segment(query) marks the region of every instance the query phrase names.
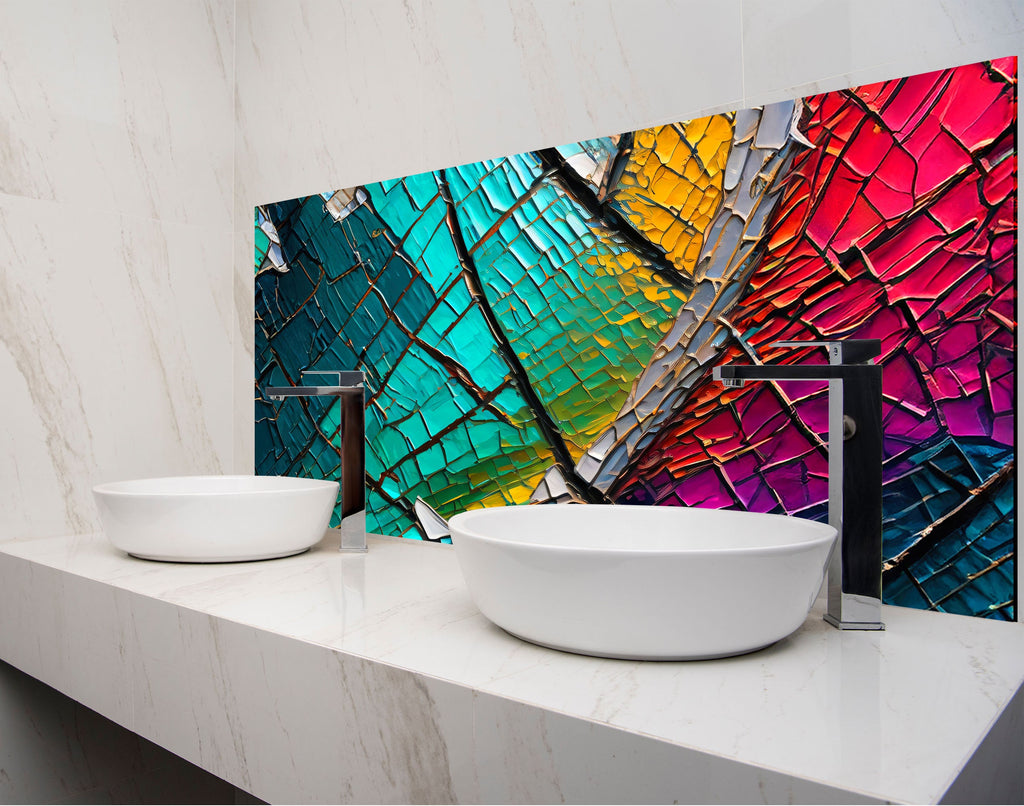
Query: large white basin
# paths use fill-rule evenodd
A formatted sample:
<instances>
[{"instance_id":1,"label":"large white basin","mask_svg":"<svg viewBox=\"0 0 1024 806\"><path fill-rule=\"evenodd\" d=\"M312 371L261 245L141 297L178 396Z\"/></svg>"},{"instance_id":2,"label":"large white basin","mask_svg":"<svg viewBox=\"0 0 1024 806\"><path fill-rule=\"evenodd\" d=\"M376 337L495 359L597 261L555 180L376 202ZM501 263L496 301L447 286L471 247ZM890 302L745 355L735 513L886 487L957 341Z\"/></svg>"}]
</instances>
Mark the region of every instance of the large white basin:
<instances>
[{"instance_id":1,"label":"large white basin","mask_svg":"<svg viewBox=\"0 0 1024 806\"><path fill-rule=\"evenodd\" d=\"M142 559L187 562L223 562L277 558L303 552L322 539L337 499L339 484L333 481L273 476L191 476L135 480L101 484L92 489L106 536L118 548Z\"/></svg>"},{"instance_id":2,"label":"large white basin","mask_svg":"<svg viewBox=\"0 0 1024 806\"><path fill-rule=\"evenodd\" d=\"M789 635L802 625L819 591L837 531L828 525L785 516L693 508L602 505L538 505L485 508L457 514L449 522L454 547L471 596L487 618L515 636L549 647L588 655L647 660L683 660L723 657L758 650Z\"/></svg>"}]
</instances>

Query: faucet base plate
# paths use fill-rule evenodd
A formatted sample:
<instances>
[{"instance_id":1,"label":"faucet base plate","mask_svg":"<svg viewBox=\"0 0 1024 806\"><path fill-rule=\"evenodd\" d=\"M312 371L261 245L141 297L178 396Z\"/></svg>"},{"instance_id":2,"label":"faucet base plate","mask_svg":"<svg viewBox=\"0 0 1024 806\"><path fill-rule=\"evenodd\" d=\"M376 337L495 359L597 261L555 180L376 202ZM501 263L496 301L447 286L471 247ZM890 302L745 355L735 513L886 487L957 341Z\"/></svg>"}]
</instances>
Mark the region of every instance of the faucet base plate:
<instances>
[{"instance_id":1,"label":"faucet base plate","mask_svg":"<svg viewBox=\"0 0 1024 806\"><path fill-rule=\"evenodd\" d=\"M886 629L884 622L863 622L843 621L834 617L826 613L823 617L825 621L837 629L846 630L883 631Z\"/></svg>"}]
</instances>

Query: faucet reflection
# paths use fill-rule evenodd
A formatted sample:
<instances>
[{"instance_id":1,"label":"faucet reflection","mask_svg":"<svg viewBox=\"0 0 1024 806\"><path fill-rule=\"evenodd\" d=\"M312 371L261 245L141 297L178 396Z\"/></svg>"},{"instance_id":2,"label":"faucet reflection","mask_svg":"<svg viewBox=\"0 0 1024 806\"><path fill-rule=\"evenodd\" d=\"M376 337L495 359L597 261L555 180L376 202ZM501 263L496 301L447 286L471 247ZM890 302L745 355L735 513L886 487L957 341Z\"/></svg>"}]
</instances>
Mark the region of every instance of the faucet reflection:
<instances>
[{"instance_id":1,"label":"faucet reflection","mask_svg":"<svg viewBox=\"0 0 1024 806\"><path fill-rule=\"evenodd\" d=\"M829 522L839 533L837 549L833 551L828 570L826 621L841 629L881 630L882 528L882 368L872 360L881 354L881 342L877 339L837 341L801 341L777 342L774 346L794 347L823 346L828 350L829 364L761 365L732 364L715 367L714 378L727 386L738 387L749 381L828 381L829 429Z\"/></svg>"}]
</instances>

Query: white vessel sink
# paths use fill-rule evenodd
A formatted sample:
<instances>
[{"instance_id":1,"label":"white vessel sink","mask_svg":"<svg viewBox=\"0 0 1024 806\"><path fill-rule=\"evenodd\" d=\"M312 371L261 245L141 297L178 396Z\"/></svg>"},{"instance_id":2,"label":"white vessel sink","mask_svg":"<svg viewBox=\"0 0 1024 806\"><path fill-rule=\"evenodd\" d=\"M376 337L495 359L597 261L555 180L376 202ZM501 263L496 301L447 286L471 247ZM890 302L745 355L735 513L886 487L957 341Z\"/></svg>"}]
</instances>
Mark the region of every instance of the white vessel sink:
<instances>
[{"instance_id":1,"label":"white vessel sink","mask_svg":"<svg viewBox=\"0 0 1024 806\"><path fill-rule=\"evenodd\" d=\"M125 481L101 484L92 489L106 536L117 548L143 559L185 562L224 562L278 558L304 551L322 539L338 496L339 485L335 481L271 476L192 476Z\"/></svg>"},{"instance_id":2,"label":"white vessel sink","mask_svg":"<svg viewBox=\"0 0 1024 806\"><path fill-rule=\"evenodd\" d=\"M819 591L837 531L828 525L785 516L697 508L600 505L538 505L487 508L457 514L449 522L453 544L470 593L484 616L511 634L541 645L586 655L649 660L685 660L723 657L757 650L780 640L800 627Z\"/></svg>"}]
</instances>

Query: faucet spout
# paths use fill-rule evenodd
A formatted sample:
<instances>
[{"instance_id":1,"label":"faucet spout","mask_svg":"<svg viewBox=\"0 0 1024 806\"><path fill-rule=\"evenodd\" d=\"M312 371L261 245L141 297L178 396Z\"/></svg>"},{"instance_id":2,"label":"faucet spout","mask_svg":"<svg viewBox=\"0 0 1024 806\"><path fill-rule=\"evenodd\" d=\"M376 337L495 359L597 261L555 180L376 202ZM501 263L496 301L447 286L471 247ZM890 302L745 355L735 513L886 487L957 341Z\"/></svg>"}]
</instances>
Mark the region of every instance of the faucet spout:
<instances>
[{"instance_id":1,"label":"faucet spout","mask_svg":"<svg viewBox=\"0 0 1024 806\"><path fill-rule=\"evenodd\" d=\"M882 368L872 360L882 352L879 339L823 342L778 342L778 346L824 346L829 352L829 364L797 364L723 365L714 369L714 378L729 386L741 386L748 381L827 381L829 385L829 523L839 532L838 544L830 560L828 571L826 621L841 629L881 630L882 527Z\"/></svg>"}]
</instances>

